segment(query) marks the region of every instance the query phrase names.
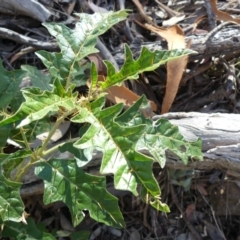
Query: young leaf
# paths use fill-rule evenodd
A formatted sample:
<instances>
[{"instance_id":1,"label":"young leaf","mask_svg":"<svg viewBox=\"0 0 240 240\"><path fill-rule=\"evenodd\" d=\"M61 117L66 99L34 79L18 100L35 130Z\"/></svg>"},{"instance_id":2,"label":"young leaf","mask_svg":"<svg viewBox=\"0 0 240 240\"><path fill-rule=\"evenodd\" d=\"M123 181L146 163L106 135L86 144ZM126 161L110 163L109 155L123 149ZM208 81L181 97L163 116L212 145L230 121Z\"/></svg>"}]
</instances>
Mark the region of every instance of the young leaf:
<instances>
[{"instance_id":1,"label":"young leaf","mask_svg":"<svg viewBox=\"0 0 240 240\"><path fill-rule=\"evenodd\" d=\"M203 159L201 148L202 150L201 140L199 139L195 141L187 141L182 135L179 130L177 126L172 125L168 120L164 119L160 119L154 123L151 119L147 119L139 112L137 112L137 109L142 108L148 103L145 101L144 105L139 106L135 104L136 106L133 105L132 107L126 110L123 114L116 118L116 121L120 124L124 126L132 126L138 124L146 124L147 126L145 133L139 138L137 145L137 149L140 150L147 149L152 155L159 163L162 168L165 166L166 160L165 151L168 149L175 153L176 155L180 157L185 164L187 164L189 158L194 158L199 160ZM135 110L131 109L135 107ZM133 115L134 111L136 113Z\"/></svg>"},{"instance_id":2,"label":"young leaf","mask_svg":"<svg viewBox=\"0 0 240 240\"><path fill-rule=\"evenodd\" d=\"M63 201L68 206L72 216L72 220L75 226L83 219L83 215L82 210L87 209L89 212L91 217L97 221L105 223L107 225L111 225L117 227L124 227L124 221L118 206L118 199L106 191L106 183L105 177L100 177L87 174L82 169L78 168L75 160L64 160L50 159L52 160L40 162L35 169L35 173L44 180L45 187L44 194L44 203L47 204L57 201Z\"/></svg>"},{"instance_id":3,"label":"young leaf","mask_svg":"<svg viewBox=\"0 0 240 240\"><path fill-rule=\"evenodd\" d=\"M45 23L44 25L49 31L51 35L55 37L61 49L61 53L51 53L44 51L38 51L37 55L42 61L49 70L52 76L60 79L64 86L68 86L73 80L76 74L78 74L78 81L82 80L82 85L84 85L86 81L86 76L83 71L82 66L80 66L79 61L90 54L98 52L98 51L95 47L97 41L97 37L105 32L115 24L127 18L126 10L116 12L110 12L102 14L100 13L90 14L92 15L81 13L83 14L76 14L79 18L79 22L77 22L74 30L71 29L62 24L57 24Z\"/></svg>"},{"instance_id":4,"label":"young leaf","mask_svg":"<svg viewBox=\"0 0 240 240\"><path fill-rule=\"evenodd\" d=\"M6 145L7 140L9 137L11 129L8 127L9 128L3 127L1 128L0 129L1 134L0 143L0 148L5 147Z\"/></svg>"},{"instance_id":5,"label":"young leaf","mask_svg":"<svg viewBox=\"0 0 240 240\"><path fill-rule=\"evenodd\" d=\"M75 232L70 235L71 239L72 240L87 240L91 239L89 237L90 233L86 231L77 231L79 232Z\"/></svg>"},{"instance_id":6,"label":"young leaf","mask_svg":"<svg viewBox=\"0 0 240 240\"><path fill-rule=\"evenodd\" d=\"M189 54L195 53L194 51L187 49L177 49L169 51L166 50L162 51L157 50L152 53L148 48L144 47L142 49L139 58L135 61L133 57L132 53L129 47L125 43L125 57L126 61L120 71L116 71L112 63L108 61L104 61L107 67L107 76L104 82L99 83L102 89L107 89L112 86L118 84L122 83L125 79L138 79L139 74L143 72L152 71L161 65L165 64L167 62Z\"/></svg>"},{"instance_id":7,"label":"young leaf","mask_svg":"<svg viewBox=\"0 0 240 240\"><path fill-rule=\"evenodd\" d=\"M18 125L18 128L22 126L28 125L30 123L43 118L45 116L50 112L58 112L59 108L62 107L66 110L70 110L75 108L75 102L77 95L72 93L74 86L71 86L66 92L58 81L59 80L55 80L55 84L52 92L46 91L42 91L37 88L32 88L21 90L23 91L23 95L26 101L22 104L19 110L12 116L0 122L0 127L14 122L21 121Z\"/></svg>"},{"instance_id":8,"label":"young leaf","mask_svg":"<svg viewBox=\"0 0 240 240\"><path fill-rule=\"evenodd\" d=\"M112 107L102 110L105 102L103 98L99 98L87 107L82 109L72 120L74 122L82 123L86 122L91 124L90 126L85 128L85 132L80 140L79 140L73 145L76 147L82 149L94 148L103 152L103 157L100 171L102 174L113 173L115 186L118 189L127 190L131 191L137 196L137 182L141 183L153 197L160 195L160 190L156 181L152 173L152 159L134 150L139 139L144 132L146 126L142 124L129 127L119 125L115 120L115 119L123 109L122 104L118 104ZM142 98L135 105L141 104ZM133 111L132 116L136 115Z\"/></svg>"},{"instance_id":9,"label":"young leaf","mask_svg":"<svg viewBox=\"0 0 240 240\"><path fill-rule=\"evenodd\" d=\"M93 153L93 152L88 149L86 150L79 149L75 147L74 147L72 142L67 142L59 147L59 151L63 153L64 152L68 152L72 154L73 156L72 158L76 159L78 167L82 167L86 165L92 159Z\"/></svg>"},{"instance_id":10,"label":"young leaf","mask_svg":"<svg viewBox=\"0 0 240 240\"><path fill-rule=\"evenodd\" d=\"M164 119L160 119L151 126L148 130L140 139L137 146L138 149L147 149L152 155L159 163L162 168L164 167L166 162L166 158L165 151L168 149L175 153L175 154L181 158L184 164L187 164L189 158L195 158L201 160L203 159L202 152L201 140L200 139L196 141L192 142L187 142L184 138L180 133L178 127L171 124L168 120Z\"/></svg>"},{"instance_id":11,"label":"young leaf","mask_svg":"<svg viewBox=\"0 0 240 240\"><path fill-rule=\"evenodd\" d=\"M22 101L22 97L21 96L22 94L19 89L19 86L25 73L21 70L17 70L9 71L5 70L2 64L2 60L0 58L0 80L1 78L0 85L0 110L6 109L6 108L9 104L13 105L12 107L12 111L15 111L20 105Z\"/></svg>"},{"instance_id":12,"label":"young leaf","mask_svg":"<svg viewBox=\"0 0 240 240\"><path fill-rule=\"evenodd\" d=\"M56 239L49 233L43 232L44 231L38 229L33 220L33 219L29 218L31 219L27 219L27 224L12 222L13 221L9 221L2 223L3 225L2 236L5 237L16 239L39 240L52 240Z\"/></svg>"},{"instance_id":13,"label":"young leaf","mask_svg":"<svg viewBox=\"0 0 240 240\"><path fill-rule=\"evenodd\" d=\"M20 222L24 211L24 206L20 196L20 189L22 185L21 183L13 182L12 182L8 180L3 176L3 171L1 166L0 173L0 216L3 221L9 221Z\"/></svg>"},{"instance_id":14,"label":"young leaf","mask_svg":"<svg viewBox=\"0 0 240 240\"><path fill-rule=\"evenodd\" d=\"M32 151L23 149L25 150L19 150L13 153L9 154L0 154L0 164L2 165L4 172L4 174L7 179L10 179L10 173L25 159L30 156L31 156L32 152Z\"/></svg>"},{"instance_id":15,"label":"young leaf","mask_svg":"<svg viewBox=\"0 0 240 240\"><path fill-rule=\"evenodd\" d=\"M42 91L46 90L51 91L52 89L52 85L51 87L50 82L51 76L47 74L43 74L40 70L39 71L36 67L27 65L23 65L22 64L21 69L25 71L28 77L30 77L32 86L41 89Z\"/></svg>"}]
</instances>

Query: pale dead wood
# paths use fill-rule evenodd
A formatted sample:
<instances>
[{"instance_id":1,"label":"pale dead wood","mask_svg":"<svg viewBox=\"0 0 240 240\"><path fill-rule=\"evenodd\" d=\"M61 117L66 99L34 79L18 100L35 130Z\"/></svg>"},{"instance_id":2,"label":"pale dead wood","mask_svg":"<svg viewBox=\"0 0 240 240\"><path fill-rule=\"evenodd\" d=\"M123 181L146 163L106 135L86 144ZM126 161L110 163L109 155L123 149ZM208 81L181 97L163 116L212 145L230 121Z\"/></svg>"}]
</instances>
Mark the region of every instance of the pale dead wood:
<instances>
[{"instance_id":1,"label":"pale dead wood","mask_svg":"<svg viewBox=\"0 0 240 240\"><path fill-rule=\"evenodd\" d=\"M0 12L5 13L10 13L16 15L21 15L28 16L32 18L41 21L39 22L44 22L48 20L51 15L51 12L40 3L38 1L32 0L1 0L0 8Z\"/></svg>"},{"instance_id":2,"label":"pale dead wood","mask_svg":"<svg viewBox=\"0 0 240 240\"><path fill-rule=\"evenodd\" d=\"M224 171L229 175L239 177L240 175L240 114L221 114L223 113L209 114L192 112L190 113L170 113L159 116L154 116L153 119L156 120L160 118L166 118L173 124L179 127L179 129L182 134L188 141L198 139L196 138L201 138L203 143L202 148L204 159L203 161L198 161L190 158L188 165L184 165L178 157L169 151L167 153L167 159L166 166L173 169L196 169L201 170L220 169ZM43 186L37 181L39 178L34 177L33 168L31 174L31 180L26 175L25 178L27 178L26 182L31 183L24 186L21 191L21 195L25 197L36 194L43 193ZM86 169L89 173L98 175L102 157L102 152L95 152L91 161L87 165L82 168ZM36 181L36 185L29 182ZM149 155L149 153L144 151L144 153Z\"/></svg>"},{"instance_id":3,"label":"pale dead wood","mask_svg":"<svg viewBox=\"0 0 240 240\"><path fill-rule=\"evenodd\" d=\"M235 176L239 176L240 172L240 114L225 114L221 113L211 114L198 113L193 112L191 113L170 113L160 116L168 119L173 124L179 127L179 130L186 139L190 140L198 137L202 139L202 149L204 157L204 161L196 161L192 160L186 167L175 155L168 153L168 160L166 164L169 168L192 169L200 169L204 170L215 169L220 169L225 171L229 174ZM156 119L160 117L153 117Z\"/></svg>"},{"instance_id":4,"label":"pale dead wood","mask_svg":"<svg viewBox=\"0 0 240 240\"><path fill-rule=\"evenodd\" d=\"M234 56L234 54L239 52L240 46L240 26L232 23L225 23L218 27L217 26L217 30L218 31L214 30L207 34L192 34L185 37L186 44L191 40L191 49L197 52L195 55L190 55L190 61L194 59L201 59L205 56L212 56L216 57L220 55L228 55L230 54ZM139 56L141 50L143 46L147 47L149 50L153 51L158 50L162 50L167 49L163 41L156 41L154 42L146 42L139 44L131 44L130 47L133 52L135 57ZM114 57L119 65L122 65L124 61L123 50L120 54L119 50L116 54L113 53Z\"/></svg>"}]
</instances>

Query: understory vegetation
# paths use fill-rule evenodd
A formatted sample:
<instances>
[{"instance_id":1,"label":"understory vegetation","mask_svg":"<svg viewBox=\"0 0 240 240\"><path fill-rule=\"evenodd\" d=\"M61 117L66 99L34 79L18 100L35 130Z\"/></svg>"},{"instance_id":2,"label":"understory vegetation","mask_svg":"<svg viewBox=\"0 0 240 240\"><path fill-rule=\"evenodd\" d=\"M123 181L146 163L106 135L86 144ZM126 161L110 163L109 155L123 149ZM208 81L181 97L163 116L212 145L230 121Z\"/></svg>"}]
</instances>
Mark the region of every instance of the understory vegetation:
<instances>
[{"instance_id":1,"label":"understory vegetation","mask_svg":"<svg viewBox=\"0 0 240 240\"><path fill-rule=\"evenodd\" d=\"M66 232L49 231L41 224L36 223L27 212L22 198L20 189L27 182L26 177L30 173L44 182L44 190L43 201L45 205L57 202L62 202L68 207L74 227L84 219L85 214L89 213L90 217L101 223L119 228L124 228L125 224L123 216L118 205L118 199L107 191L106 184L106 175L112 175L114 179L114 187L119 190L128 190L134 195L140 195L142 200L157 210L167 212L171 210L161 199L161 190L152 170L153 161L158 162L163 169L166 162L165 151L169 150L176 155L186 164L191 160L202 160L201 145L201 139L191 142L187 141L180 133L177 127L172 125L169 121L162 118L156 121L151 120L151 104L143 94L132 106L125 106L124 102L106 106L106 99L112 87L121 85L126 80L137 80L140 73L151 71L168 62L195 52L187 49L180 49L165 51L151 51L143 47L138 59L134 59L129 47L125 44L125 61L119 72L110 61L104 61L107 71L105 76L100 75L94 62L84 61L88 56L97 52L95 47L98 37L110 28L127 17L127 12L124 10L102 14L96 13L92 15L84 14L78 14L79 20L73 30L60 23L45 23L44 25L52 36L56 38L60 48L60 52L50 52L41 50L36 53L48 71L44 73L33 66L23 65L21 69L9 71L0 66L0 102L1 114L0 129L1 133L0 146L1 171L0 175L1 183L0 219L2 228L2 236L11 237L15 239L55 239L60 236L70 236L74 239L88 239L89 232ZM100 165L98 174L92 174L87 166L93 161L96 154L100 156ZM10 140L16 147L15 151L10 153L5 152L5 146ZM76 134L66 133L70 125L75 125L79 130ZM31 83L19 89L25 76L30 77ZM84 92L79 90L84 86L88 86ZM60 138L55 139L59 133L64 132Z\"/></svg>"}]
</instances>

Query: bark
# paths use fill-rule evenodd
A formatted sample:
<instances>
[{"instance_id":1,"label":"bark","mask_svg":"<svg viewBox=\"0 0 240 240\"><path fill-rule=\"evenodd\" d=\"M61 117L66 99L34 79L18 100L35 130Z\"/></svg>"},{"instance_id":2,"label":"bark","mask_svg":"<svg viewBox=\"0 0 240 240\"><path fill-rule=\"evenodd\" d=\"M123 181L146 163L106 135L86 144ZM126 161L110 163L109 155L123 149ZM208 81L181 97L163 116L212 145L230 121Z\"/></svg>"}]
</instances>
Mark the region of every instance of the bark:
<instances>
[{"instance_id":1,"label":"bark","mask_svg":"<svg viewBox=\"0 0 240 240\"><path fill-rule=\"evenodd\" d=\"M21 15L28 16L41 22L46 22L44 21L48 20L51 15L51 12L40 3L35 0L1 0L0 11L0 12L5 13L10 13L16 15L16 14Z\"/></svg>"}]
</instances>

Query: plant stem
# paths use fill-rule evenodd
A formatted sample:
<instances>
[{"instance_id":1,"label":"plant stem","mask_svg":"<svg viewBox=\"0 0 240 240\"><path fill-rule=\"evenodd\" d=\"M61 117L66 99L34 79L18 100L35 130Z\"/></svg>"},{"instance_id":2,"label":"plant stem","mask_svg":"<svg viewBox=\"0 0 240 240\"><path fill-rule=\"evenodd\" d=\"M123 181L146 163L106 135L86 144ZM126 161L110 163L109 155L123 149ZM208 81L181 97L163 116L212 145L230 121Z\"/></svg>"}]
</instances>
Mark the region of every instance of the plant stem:
<instances>
[{"instance_id":1,"label":"plant stem","mask_svg":"<svg viewBox=\"0 0 240 240\"><path fill-rule=\"evenodd\" d=\"M54 152L61 146L69 142L74 142L78 140L80 138L78 137L76 138L70 139L69 141L60 143L51 148L47 150L42 153L42 157L44 157Z\"/></svg>"},{"instance_id":2,"label":"plant stem","mask_svg":"<svg viewBox=\"0 0 240 240\"><path fill-rule=\"evenodd\" d=\"M45 152L44 151L47 147L48 144L51 139L51 138L59 126L64 120L65 118L75 112L76 112L76 110L75 108L63 114L56 122L53 127L50 131L47 137L44 141L42 146L38 151L34 152L33 153L29 162L23 167L23 165L24 161L22 161L18 167L17 172L15 176L15 181L20 182L21 182L23 176L32 165L43 156L45 156L51 152L55 151L59 145L52 148ZM25 136L24 134L23 131L20 130L23 136L24 141L26 145L27 148L30 149L29 145L28 145L26 140L24 137Z\"/></svg>"},{"instance_id":3,"label":"plant stem","mask_svg":"<svg viewBox=\"0 0 240 240\"><path fill-rule=\"evenodd\" d=\"M50 131L47 138L44 141L42 146L37 153L38 157L42 157L43 155L43 153L47 147L48 144L51 139L51 138L59 126L64 120L65 118L76 111L75 107L74 109L73 109L69 111L68 111L61 116L56 122L53 127Z\"/></svg>"},{"instance_id":4,"label":"plant stem","mask_svg":"<svg viewBox=\"0 0 240 240\"><path fill-rule=\"evenodd\" d=\"M31 150L29 145L28 142L28 141L24 132L24 131L23 127L20 127L20 132L22 137L24 141L25 146L27 150Z\"/></svg>"},{"instance_id":5,"label":"plant stem","mask_svg":"<svg viewBox=\"0 0 240 240\"><path fill-rule=\"evenodd\" d=\"M25 160L21 160L23 161L18 165L14 180L18 182L19 181L21 181L22 176L21 172L22 174L22 171L26 168L24 167L23 166ZM25 146L27 150L31 150L29 145L25 134L24 131L23 127L20 127L20 132L22 137L24 141Z\"/></svg>"},{"instance_id":6,"label":"plant stem","mask_svg":"<svg viewBox=\"0 0 240 240\"><path fill-rule=\"evenodd\" d=\"M22 180L23 175L24 175L31 165L33 160L32 161L32 157L29 162L23 167L23 164L25 160L22 161L18 166L17 171L14 178L14 181L19 182L23 181Z\"/></svg>"}]
</instances>

